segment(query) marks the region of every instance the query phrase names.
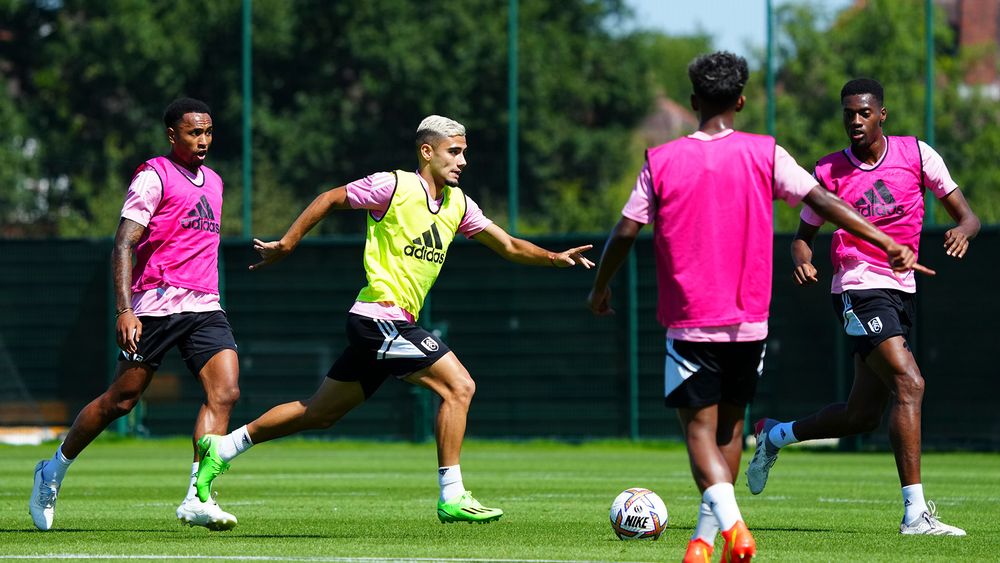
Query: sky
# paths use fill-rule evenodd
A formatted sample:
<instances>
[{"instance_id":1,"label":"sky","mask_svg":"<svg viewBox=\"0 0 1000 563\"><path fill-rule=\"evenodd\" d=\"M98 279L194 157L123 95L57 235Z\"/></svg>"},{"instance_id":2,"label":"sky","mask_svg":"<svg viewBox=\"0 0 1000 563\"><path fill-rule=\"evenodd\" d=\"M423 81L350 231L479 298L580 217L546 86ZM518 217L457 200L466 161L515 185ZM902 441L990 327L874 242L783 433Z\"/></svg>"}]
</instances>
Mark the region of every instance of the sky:
<instances>
[{"instance_id":1,"label":"sky","mask_svg":"<svg viewBox=\"0 0 1000 563\"><path fill-rule=\"evenodd\" d=\"M748 58L754 49L763 49L766 41L766 0L626 0L626 4L634 10L637 21L642 22L641 27L659 30L672 34L692 34L702 31L713 37L713 47L726 50ZM851 4L853 0L826 0L823 4L830 11L838 10ZM773 5L784 4L782 0L774 0Z\"/></svg>"}]
</instances>

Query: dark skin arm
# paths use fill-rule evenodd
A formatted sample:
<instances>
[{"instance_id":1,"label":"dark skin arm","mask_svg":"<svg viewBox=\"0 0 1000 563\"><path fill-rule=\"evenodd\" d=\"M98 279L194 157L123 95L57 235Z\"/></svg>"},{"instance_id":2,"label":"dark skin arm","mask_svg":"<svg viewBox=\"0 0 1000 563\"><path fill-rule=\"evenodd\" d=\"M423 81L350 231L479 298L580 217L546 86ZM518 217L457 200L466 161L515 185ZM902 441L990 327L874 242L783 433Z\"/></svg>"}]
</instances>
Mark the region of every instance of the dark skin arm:
<instances>
[{"instance_id":1,"label":"dark skin arm","mask_svg":"<svg viewBox=\"0 0 1000 563\"><path fill-rule=\"evenodd\" d=\"M611 315L615 313L610 304L611 292L609 286L610 282L627 257L639 232L644 225L626 217L622 217L613 229L607 241L600 260L592 289L587 299L587 304L593 313L600 316Z\"/></svg>"},{"instance_id":2,"label":"dark skin arm","mask_svg":"<svg viewBox=\"0 0 1000 563\"><path fill-rule=\"evenodd\" d=\"M131 289L132 251L145 231L145 227L129 219L121 219L115 237L112 255L112 267L113 279L116 302L116 311L124 311L116 318L116 340L119 347L127 353L134 353L137 349L137 345L142 333L142 326L131 307Z\"/></svg>"},{"instance_id":3,"label":"dark skin arm","mask_svg":"<svg viewBox=\"0 0 1000 563\"><path fill-rule=\"evenodd\" d=\"M271 264L281 260L292 252L307 233L333 210L340 209L350 209L345 185L329 190L317 196L292 224L281 239L277 241L265 242L253 238L254 248L263 259L259 262L248 267L251 271Z\"/></svg>"},{"instance_id":4,"label":"dark skin arm","mask_svg":"<svg viewBox=\"0 0 1000 563\"><path fill-rule=\"evenodd\" d=\"M978 234L981 226L978 218L972 210L960 189L955 189L940 201L952 219L957 223L956 227L946 231L944 245L947 255L959 259L963 258L968 249L970 240Z\"/></svg>"}]
</instances>

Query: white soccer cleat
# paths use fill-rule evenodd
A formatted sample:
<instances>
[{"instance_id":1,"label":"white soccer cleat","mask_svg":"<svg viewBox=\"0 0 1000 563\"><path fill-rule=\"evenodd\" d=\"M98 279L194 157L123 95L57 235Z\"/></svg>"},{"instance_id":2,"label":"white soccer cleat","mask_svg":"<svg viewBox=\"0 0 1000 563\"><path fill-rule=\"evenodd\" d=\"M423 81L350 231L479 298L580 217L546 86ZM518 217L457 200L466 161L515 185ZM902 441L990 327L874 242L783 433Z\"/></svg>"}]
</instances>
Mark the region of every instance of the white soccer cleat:
<instances>
[{"instance_id":1,"label":"white soccer cleat","mask_svg":"<svg viewBox=\"0 0 1000 563\"><path fill-rule=\"evenodd\" d=\"M746 471L747 484L752 494L758 494L762 492L766 485L770 469L776 461L780 448L776 447L767 435L773 427L779 423L776 419L762 418L755 423L756 446L755 451Z\"/></svg>"},{"instance_id":2,"label":"white soccer cleat","mask_svg":"<svg viewBox=\"0 0 1000 563\"><path fill-rule=\"evenodd\" d=\"M36 466L34 476L34 482L29 504L29 512L37 529L44 531L51 529L54 520L55 506L60 486L58 482L44 482L42 471L48 461L42 460Z\"/></svg>"},{"instance_id":3,"label":"white soccer cleat","mask_svg":"<svg viewBox=\"0 0 1000 563\"><path fill-rule=\"evenodd\" d=\"M196 496L184 500L176 511L177 518L183 523L190 526L201 526L214 531L229 531L237 525L237 520L235 516L222 510L213 497L206 502L202 502Z\"/></svg>"},{"instance_id":4,"label":"white soccer cleat","mask_svg":"<svg viewBox=\"0 0 1000 563\"><path fill-rule=\"evenodd\" d=\"M935 535L958 536L967 536L964 530L957 527L945 524L938 520L936 506L932 501L927 501L928 511L924 511L921 515L909 523L904 522L900 524L900 533L903 535Z\"/></svg>"}]
</instances>

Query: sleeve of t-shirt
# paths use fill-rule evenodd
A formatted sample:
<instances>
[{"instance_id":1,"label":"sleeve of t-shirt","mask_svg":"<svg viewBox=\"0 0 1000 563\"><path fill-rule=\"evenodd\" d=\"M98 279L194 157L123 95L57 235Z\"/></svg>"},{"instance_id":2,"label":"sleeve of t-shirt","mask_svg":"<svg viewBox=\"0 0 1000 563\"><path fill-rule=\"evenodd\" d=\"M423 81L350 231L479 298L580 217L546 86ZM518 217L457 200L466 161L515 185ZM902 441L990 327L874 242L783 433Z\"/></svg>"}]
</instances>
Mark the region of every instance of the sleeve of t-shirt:
<instances>
[{"instance_id":1,"label":"sleeve of t-shirt","mask_svg":"<svg viewBox=\"0 0 1000 563\"><path fill-rule=\"evenodd\" d=\"M465 197L467 206L465 214L458 228L458 232L467 238L471 238L482 231L494 222L485 216L479 205L470 197L467 194Z\"/></svg>"},{"instance_id":2,"label":"sleeve of t-shirt","mask_svg":"<svg viewBox=\"0 0 1000 563\"><path fill-rule=\"evenodd\" d=\"M136 174L129 186L121 213L121 217L136 222L144 227L148 226L150 220L162 198L162 187L161 182L156 172L147 166Z\"/></svg>"},{"instance_id":3,"label":"sleeve of t-shirt","mask_svg":"<svg viewBox=\"0 0 1000 563\"><path fill-rule=\"evenodd\" d=\"M803 222L816 227L820 227L825 224L826 221L819 215L807 204L804 204L800 213L800 218ZM813 177L814 186L819 183L817 179Z\"/></svg>"},{"instance_id":4,"label":"sleeve of t-shirt","mask_svg":"<svg viewBox=\"0 0 1000 563\"><path fill-rule=\"evenodd\" d=\"M793 207L798 205L802 200L817 184L816 179L798 164L790 154L780 145L775 145L774 179L774 194L776 199L781 199Z\"/></svg>"},{"instance_id":5,"label":"sleeve of t-shirt","mask_svg":"<svg viewBox=\"0 0 1000 563\"><path fill-rule=\"evenodd\" d=\"M655 195L653 190L651 172L647 161L643 166L639 173L628 200L625 205L622 211L622 215L644 225L652 223L655 217L655 208L654 199Z\"/></svg>"},{"instance_id":6,"label":"sleeve of t-shirt","mask_svg":"<svg viewBox=\"0 0 1000 563\"><path fill-rule=\"evenodd\" d=\"M396 186L396 175L391 172L379 172L351 182L346 185L348 203L352 209L365 209L377 212L378 215L384 214L390 202Z\"/></svg>"},{"instance_id":7,"label":"sleeve of t-shirt","mask_svg":"<svg viewBox=\"0 0 1000 563\"><path fill-rule=\"evenodd\" d=\"M942 158L937 151L927 144L918 140L918 143L922 161L924 187L932 192L939 199L946 196L959 186L952 178Z\"/></svg>"}]
</instances>

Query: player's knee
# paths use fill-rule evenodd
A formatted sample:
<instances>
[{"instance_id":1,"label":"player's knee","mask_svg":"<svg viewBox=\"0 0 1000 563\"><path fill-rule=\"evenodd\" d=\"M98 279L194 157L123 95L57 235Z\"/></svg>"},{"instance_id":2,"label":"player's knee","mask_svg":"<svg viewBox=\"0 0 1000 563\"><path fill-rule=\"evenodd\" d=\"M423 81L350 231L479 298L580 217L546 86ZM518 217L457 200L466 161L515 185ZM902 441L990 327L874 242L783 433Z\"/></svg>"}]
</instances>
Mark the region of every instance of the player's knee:
<instances>
[{"instance_id":1,"label":"player's knee","mask_svg":"<svg viewBox=\"0 0 1000 563\"><path fill-rule=\"evenodd\" d=\"M214 389L210 396L209 401L214 407L230 408L231 409L240 398L240 390L238 385L228 385L218 389Z\"/></svg>"},{"instance_id":2,"label":"player's knee","mask_svg":"<svg viewBox=\"0 0 1000 563\"><path fill-rule=\"evenodd\" d=\"M925 382L918 369L915 368L896 376L895 381L896 388L895 393L899 402L904 403L921 402L924 392L925 386Z\"/></svg>"},{"instance_id":3,"label":"player's knee","mask_svg":"<svg viewBox=\"0 0 1000 563\"><path fill-rule=\"evenodd\" d=\"M467 373L463 378L459 379L452 387L452 392L454 400L463 403L470 403L476 391L476 385L473 379Z\"/></svg>"},{"instance_id":4,"label":"player's knee","mask_svg":"<svg viewBox=\"0 0 1000 563\"><path fill-rule=\"evenodd\" d=\"M140 395L129 395L127 396L109 397L109 400L105 402L104 409L111 418L117 418L129 414L139 402Z\"/></svg>"},{"instance_id":5,"label":"player's knee","mask_svg":"<svg viewBox=\"0 0 1000 563\"><path fill-rule=\"evenodd\" d=\"M338 411L329 410L307 409L305 416L307 427L314 429L328 429L335 425L344 414Z\"/></svg>"}]
</instances>

